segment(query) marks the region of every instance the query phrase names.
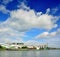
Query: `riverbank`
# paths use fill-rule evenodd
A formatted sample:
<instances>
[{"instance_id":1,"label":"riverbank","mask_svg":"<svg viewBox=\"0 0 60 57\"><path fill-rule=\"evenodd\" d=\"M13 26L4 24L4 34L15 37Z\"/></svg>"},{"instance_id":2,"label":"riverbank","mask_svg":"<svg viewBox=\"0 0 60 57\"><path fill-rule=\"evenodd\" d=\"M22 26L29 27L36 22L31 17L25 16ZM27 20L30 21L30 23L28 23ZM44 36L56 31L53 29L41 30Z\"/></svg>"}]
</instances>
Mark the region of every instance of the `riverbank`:
<instances>
[{"instance_id":1,"label":"riverbank","mask_svg":"<svg viewBox=\"0 0 60 57\"><path fill-rule=\"evenodd\" d=\"M6 51L4 50L11 51L32 51L30 50L34 51L38 51L37 49L1 49L0 47L0 51ZM52 48L48 49L39 49L39 51L41 50L60 50L60 48L56 49Z\"/></svg>"}]
</instances>

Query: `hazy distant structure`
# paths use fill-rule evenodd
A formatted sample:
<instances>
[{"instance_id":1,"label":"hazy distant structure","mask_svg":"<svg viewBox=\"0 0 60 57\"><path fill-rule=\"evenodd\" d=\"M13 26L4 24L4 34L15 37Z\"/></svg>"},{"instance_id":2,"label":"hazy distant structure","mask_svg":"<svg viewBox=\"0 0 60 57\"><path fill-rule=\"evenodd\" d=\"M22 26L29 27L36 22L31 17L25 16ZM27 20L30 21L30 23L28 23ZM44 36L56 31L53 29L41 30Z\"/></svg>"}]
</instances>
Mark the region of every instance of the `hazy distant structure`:
<instances>
[{"instance_id":1,"label":"hazy distant structure","mask_svg":"<svg viewBox=\"0 0 60 57\"><path fill-rule=\"evenodd\" d=\"M48 46L48 44L44 44L34 45L26 45L23 43L8 43L0 45L8 49L20 49L24 48L33 49L38 49L36 50L42 49L46 49Z\"/></svg>"}]
</instances>

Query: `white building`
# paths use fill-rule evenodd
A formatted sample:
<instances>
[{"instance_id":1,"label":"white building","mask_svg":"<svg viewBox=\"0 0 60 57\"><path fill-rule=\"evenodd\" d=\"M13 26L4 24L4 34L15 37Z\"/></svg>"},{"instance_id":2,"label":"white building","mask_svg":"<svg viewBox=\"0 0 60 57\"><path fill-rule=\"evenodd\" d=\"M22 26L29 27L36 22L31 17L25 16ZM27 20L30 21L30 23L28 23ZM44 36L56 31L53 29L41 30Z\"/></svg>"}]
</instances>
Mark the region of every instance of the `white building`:
<instances>
[{"instance_id":1,"label":"white building","mask_svg":"<svg viewBox=\"0 0 60 57\"><path fill-rule=\"evenodd\" d=\"M9 43L11 44L7 43L6 44L2 44L0 45L8 49L19 49L25 46L27 46L27 48L31 49L35 49L36 47L37 50L42 49L47 47L47 44L34 45L24 45L24 43Z\"/></svg>"}]
</instances>

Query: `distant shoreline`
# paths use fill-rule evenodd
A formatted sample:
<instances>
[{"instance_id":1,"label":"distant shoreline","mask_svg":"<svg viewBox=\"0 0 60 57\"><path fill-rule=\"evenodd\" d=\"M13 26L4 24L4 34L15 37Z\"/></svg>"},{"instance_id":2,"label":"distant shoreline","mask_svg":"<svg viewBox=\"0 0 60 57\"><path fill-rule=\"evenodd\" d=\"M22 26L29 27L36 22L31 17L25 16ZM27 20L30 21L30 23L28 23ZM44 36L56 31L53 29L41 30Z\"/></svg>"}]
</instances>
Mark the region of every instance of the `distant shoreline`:
<instances>
[{"instance_id":1,"label":"distant shoreline","mask_svg":"<svg viewBox=\"0 0 60 57\"><path fill-rule=\"evenodd\" d=\"M4 50L9 51L28 51L32 50L33 51L38 49L1 49L0 47L0 51L6 51ZM39 51L42 50L60 50L60 48L51 48L47 49L39 49Z\"/></svg>"}]
</instances>

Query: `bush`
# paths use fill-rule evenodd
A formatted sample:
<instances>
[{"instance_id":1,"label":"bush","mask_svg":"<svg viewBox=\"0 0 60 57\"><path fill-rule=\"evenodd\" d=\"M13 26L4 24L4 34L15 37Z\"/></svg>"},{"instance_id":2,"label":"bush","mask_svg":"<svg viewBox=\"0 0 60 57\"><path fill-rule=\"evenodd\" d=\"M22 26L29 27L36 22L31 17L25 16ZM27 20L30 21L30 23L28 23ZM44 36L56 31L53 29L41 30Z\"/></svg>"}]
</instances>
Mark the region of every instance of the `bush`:
<instances>
[{"instance_id":1,"label":"bush","mask_svg":"<svg viewBox=\"0 0 60 57\"><path fill-rule=\"evenodd\" d=\"M23 46L22 49L26 49L27 47L28 46Z\"/></svg>"},{"instance_id":2,"label":"bush","mask_svg":"<svg viewBox=\"0 0 60 57\"><path fill-rule=\"evenodd\" d=\"M0 48L4 48L1 46L0 44Z\"/></svg>"}]
</instances>

